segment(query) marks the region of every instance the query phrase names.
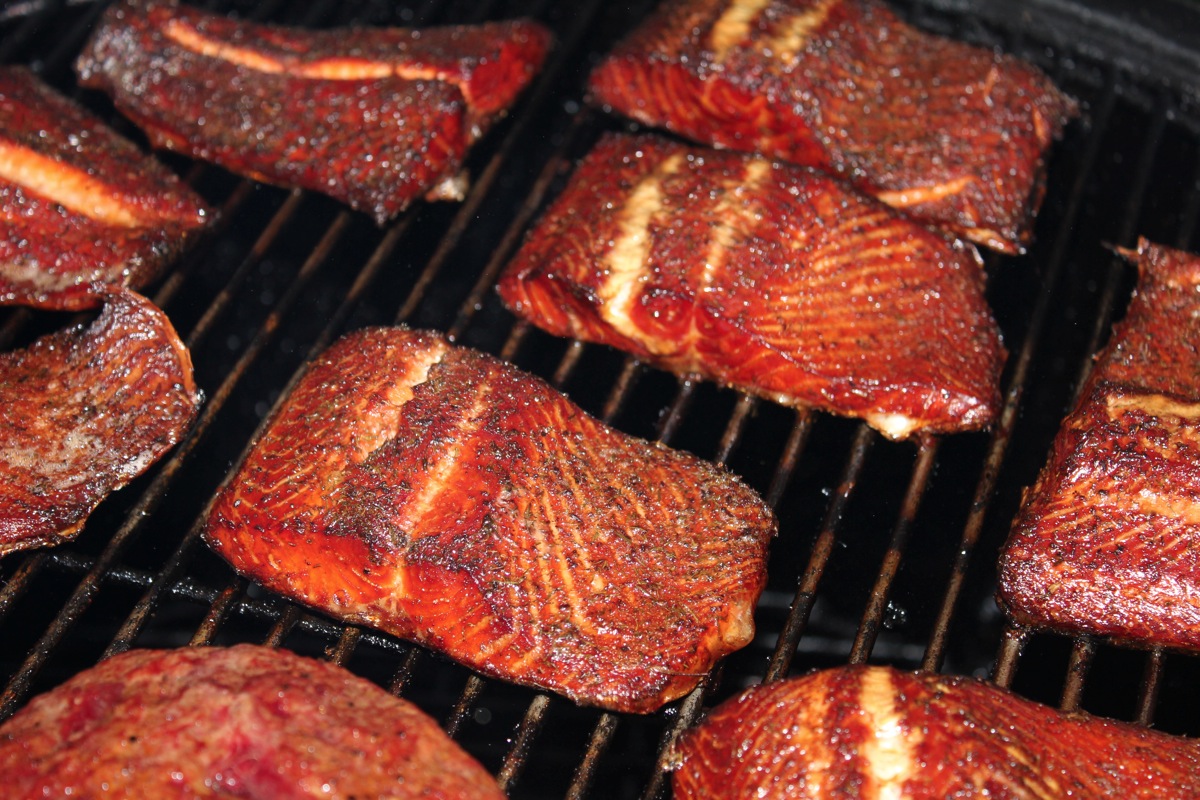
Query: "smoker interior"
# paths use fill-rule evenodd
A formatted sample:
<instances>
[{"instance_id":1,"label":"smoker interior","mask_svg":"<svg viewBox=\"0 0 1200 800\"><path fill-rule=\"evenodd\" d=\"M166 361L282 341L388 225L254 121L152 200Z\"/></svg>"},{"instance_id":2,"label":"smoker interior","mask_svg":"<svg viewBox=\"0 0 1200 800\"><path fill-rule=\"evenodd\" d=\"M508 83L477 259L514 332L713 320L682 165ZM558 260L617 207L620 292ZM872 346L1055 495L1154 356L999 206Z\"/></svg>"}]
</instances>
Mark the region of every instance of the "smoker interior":
<instances>
[{"instance_id":1,"label":"smoker interior","mask_svg":"<svg viewBox=\"0 0 1200 800\"><path fill-rule=\"evenodd\" d=\"M509 117L476 146L469 164L474 186L462 204L421 204L383 228L325 198L258 184L174 155L160 156L221 212L216 229L146 293L165 309L191 350L206 403L190 435L144 476L100 505L77 541L55 549L16 554L0 563L0 718L106 655L129 648L265 642L336 661L423 707L499 778L513 798L669 796L662 770L666 745L709 707L747 685L828 666L863 661L989 677L1041 702L1149 724L1172 733L1200 735L1200 664L1195 657L1010 629L993 601L996 558L1024 486L1031 483L1095 353L1128 301L1134 274L1108 247L1134 244L1138 235L1193 250L1200 202L1200 125L1196 52L1169 34L1200 18L1193 8L1172 2L1140 4L1137 20L1054 0L998 5L957 1L897 4L903 14L924 28L1016 54L1041 66L1082 104L1083 114L1053 151L1036 243L1021 257L986 256L988 294L1011 354L1003 379L1006 405L997 430L918 443L891 443L857 422L791 410L706 383L681 380L606 348L561 340L515 322L494 296L494 279L537 214L563 185L571 164L605 131L629 127L584 104L587 70L653 3L450 2L394 3L385 1L208 5L216 11L314 28L346 24L423 25L534 15L555 30L559 43L542 74ZM207 505L261 422L306 362L346 330L399 322L443 331L548 379L588 411L625 430L728 465L767 498L781 519L752 645L725 660L699 691L654 715L614 715L488 679L390 636L333 622L240 579L197 538ZM0 9L0 63L25 63L144 146L145 140L99 93L77 89L70 66L102 7L86 2L28 2ZM0 348L10 349L76 320L70 315L0 308Z\"/></svg>"}]
</instances>

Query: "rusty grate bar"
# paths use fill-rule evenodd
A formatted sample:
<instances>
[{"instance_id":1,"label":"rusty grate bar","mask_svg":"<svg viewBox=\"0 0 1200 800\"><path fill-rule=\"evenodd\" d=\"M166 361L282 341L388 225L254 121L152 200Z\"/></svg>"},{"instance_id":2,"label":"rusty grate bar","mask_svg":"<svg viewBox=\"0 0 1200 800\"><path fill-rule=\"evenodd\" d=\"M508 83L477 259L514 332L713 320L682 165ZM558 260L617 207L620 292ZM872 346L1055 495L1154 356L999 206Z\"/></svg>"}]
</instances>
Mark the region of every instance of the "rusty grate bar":
<instances>
[{"instance_id":1,"label":"rusty grate bar","mask_svg":"<svg viewBox=\"0 0 1200 800\"><path fill-rule=\"evenodd\" d=\"M763 679L764 683L779 680L786 677L800 639L807 624L821 579L832 553L837 534L865 464L867 455L877 436L866 424L860 423L837 489L829 506L793 599L788 616L780 633Z\"/></svg>"},{"instance_id":2,"label":"rusty grate bar","mask_svg":"<svg viewBox=\"0 0 1200 800\"><path fill-rule=\"evenodd\" d=\"M879 631L887 604L891 586L899 569L904 550L910 537L913 523L928 485L936 458L939 440L934 437L926 437L920 442L918 455L893 534L857 632L855 641L848 660L852 664L865 663L870 654Z\"/></svg>"}]
</instances>

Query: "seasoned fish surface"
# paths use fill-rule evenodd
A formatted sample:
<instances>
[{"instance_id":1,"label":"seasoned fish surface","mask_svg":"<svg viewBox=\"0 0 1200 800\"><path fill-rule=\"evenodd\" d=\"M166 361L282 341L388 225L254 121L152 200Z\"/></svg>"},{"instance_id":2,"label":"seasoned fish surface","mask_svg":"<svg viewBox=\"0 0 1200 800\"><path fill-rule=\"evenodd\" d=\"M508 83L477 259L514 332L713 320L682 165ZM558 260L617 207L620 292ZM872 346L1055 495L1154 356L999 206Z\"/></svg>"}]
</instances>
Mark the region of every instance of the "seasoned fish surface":
<instances>
[{"instance_id":1,"label":"seasoned fish surface","mask_svg":"<svg viewBox=\"0 0 1200 800\"><path fill-rule=\"evenodd\" d=\"M623 435L594 420L542 382L486 355L451 346L435 334L398 329L371 329L346 336L308 369L214 505L205 536L210 545L242 573L273 590L346 620L366 624L427 645L481 672L563 693L581 703L634 712L650 711L695 687L717 658L748 643L753 635L752 610L765 581L765 552L776 521L759 498L730 474L694 457Z\"/></svg>"},{"instance_id":2,"label":"seasoned fish surface","mask_svg":"<svg viewBox=\"0 0 1200 800\"><path fill-rule=\"evenodd\" d=\"M979 429L991 424L999 404L998 381L1004 358L999 332L983 296L984 276L973 247L931 232L822 173L742 155L688 147L658 137L609 135L582 161L565 191L537 224L499 282L500 295L511 310L552 333L612 345L674 372L700 375L788 405L809 406L864 419L890 437Z\"/></svg>"},{"instance_id":3,"label":"seasoned fish surface","mask_svg":"<svg viewBox=\"0 0 1200 800\"><path fill-rule=\"evenodd\" d=\"M54 92L23 67L0 67L0 305L19 304L59 310L78 310L99 305L102 299L94 290L103 284L139 288L153 280L212 218L200 199L176 176L76 104Z\"/></svg>"},{"instance_id":4,"label":"seasoned fish surface","mask_svg":"<svg viewBox=\"0 0 1200 800\"><path fill-rule=\"evenodd\" d=\"M552 37L539 24L524 20L421 30L357 28L315 32L237 21L160 0L130 0L110 8L76 65L82 84L108 91L119 109L143 128L154 145L214 162L230 170L271 183L322 192L370 214L381 224L427 192L436 198L452 197L467 149L507 109L541 65Z\"/></svg>"},{"instance_id":5,"label":"seasoned fish surface","mask_svg":"<svg viewBox=\"0 0 1200 800\"><path fill-rule=\"evenodd\" d=\"M899 20L885 5L869 0L688 0L664 3L592 73L590 88L596 100L643 123L664 127L698 141L833 170L867 192L921 219L945 225L978 243L1013 253L1030 239L1031 224L1043 194L1043 154L1076 110L1075 103L1060 93L1043 74L1013 58L918 31Z\"/></svg>"},{"instance_id":6,"label":"seasoned fish surface","mask_svg":"<svg viewBox=\"0 0 1200 800\"><path fill-rule=\"evenodd\" d=\"M700 726L685 734L678 748L681 765L673 777L676 800L716 797L807 800L822 798L975 798L1044 800L1067 797L1175 798L1200 796L1200 745L1138 726L1050 709L974 679L932 674L910 674L883 667L837 668L749 690L716 708Z\"/></svg>"},{"instance_id":7,"label":"seasoned fish surface","mask_svg":"<svg viewBox=\"0 0 1200 800\"><path fill-rule=\"evenodd\" d=\"M24 350L0 354L0 555L26 548L57 543L75 537L98 502L139 475L178 441L197 412L202 397L194 383L190 356L165 315L150 302L126 289L97 290L106 304L94 323L46 336Z\"/></svg>"},{"instance_id":8,"label":"seasoned fish surface","mask_svg":"<svg viewBox=\"0 0 1200 800\"><path fill-rule=\"evenodd\" d=\"M1141 643L1200 650L1200 356L1200 257L1142 241L1136 254L1140 281L1127 313L1091 373L1074 410L1063 422L1047 463L1023 501L1001 559L999 601L1020 623L1074 632L1093 633Z\"/></svg>"},{"instance_id":9,"label":"seasoned fish surface","mask_svg":"<svg viewBox=\"0 0 1200 800\"><path fill-rule=\"evenodd\" d=\"M169 651L137 650L116 655L35 699L0 728L0 766L5 776L5 796L17 800L48 797L195 798L334 798L501 800L504 796L491 776L418 708L335 665L264 647L241 645L229 648L189 648Z\"/></svg>"}]
</instances>

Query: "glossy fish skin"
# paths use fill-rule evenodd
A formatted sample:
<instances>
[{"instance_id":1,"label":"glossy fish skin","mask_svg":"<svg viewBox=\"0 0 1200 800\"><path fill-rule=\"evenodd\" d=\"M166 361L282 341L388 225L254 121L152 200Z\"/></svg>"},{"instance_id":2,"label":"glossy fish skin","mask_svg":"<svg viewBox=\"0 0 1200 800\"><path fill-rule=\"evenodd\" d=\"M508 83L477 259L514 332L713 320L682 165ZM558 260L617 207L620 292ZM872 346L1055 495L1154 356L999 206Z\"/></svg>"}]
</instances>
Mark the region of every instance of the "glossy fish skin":
<instances>
[{"instance_id":1,"label":"glossy fish skin","mask_svg":"<svg viewBox=\"0 0 1200 800\"><path fill-rule=\"evenodd\" d=\"M21 800L46 797L116 797L138 800L173 798L270 798L276 800L376 798L394 800L501 800L504 796L493 778L442 731L434 720L411 704L333 664L266 647L239 645L232 647L190 647L173 650L133 650L112 657L33 700L0 728L0 764L5 776L5 797Z\"/></svg>"},{"instance_id":2,"label":"glossy fish skin","mask_svg":"<svg viewBox=\"0 0 1200 800\"><path fill-rule=\"evenodd\" d=\"M0 555L31 547L55 544L75 537L99 501L140 474L180 439L197 412L202 397L194 382L190 356L165 315L150 302L126 289L96 289L105 304L95 322L43 337L26 349L0 354Z\"/></svg>"},{"instance_id":3,"label":"glossy fish skin","mask_svg":"<svg viewBox=\"0 0 1200 800\"><path fill-rule=\"evenodd\" d=\"M184 153L266 182L322 192L369 214L382 224L425 194L442 199L461 192L458 179L468 148L510 106L541 65L551 41L550 33L533 21L522 20L420 30L355 28L313 31L236 21L161 0L129 0L111 7L75 65L83 84L109 92L118 108L142 128L155 146Z\"/></svg>"},{"instance_id":4,"label":"glossy fish skin","mask_svg":"<svg viewBox=\"0 0 1200 800\"><path fill-rule=\"evenodd\" d=\"M719 657L751 641L753 607L765 581L766 545L777 523L757 495L724 470L690 456L616 432L588 416L545 383L487 355L449 345L438 334L381 328L348 334L309 368L214 504L205 540L241 573L272 590L338 617L420 642L486 674L563 693L577 702L627 712L648 712L694 688Z\"/></svg>"},{"instance_id":5,"label":"glossy fish skin","mask_svg":"<svg viewBox=\"0 0 1200 800\"><path fill-rule=\"evenodd\" d=\"M4 67L0 69L0 305L18 304L58 310L79 310L98 306L102 299L92 291L99 283L139 288L153 280L213 218L200 199L170 171L73 102L51 90L24 67Z\"/></svg>"},{"instance_id":6,"label":"glossy fish skin","mask_svg":"<svg viewBox=\"0 0 1200 800\"><path fill-rule=\"evenodd\" d=\"M1032 223L1043 194L1044 153L1078 109L1041 72L1013 58L919 31L899 20L884 4L870 0L690 0L663 4L595 69L589 84L595 101L646 124L664 127L696 141L834 171L863 190L923 220L947 227L972 240L1008 253L1018 252L1030 240Z\"/></svg>"},{"instance_id":7,"label":"glossy fish skin","mask_svg":"<svg viewBox=\"0 0 1200 800\"><path fill-rule=\"evenodd\" d=\"M1140 282L1128 310L1088 378L1077 405L1063 423L1046 464L1033 487L1027 490L1001 558L998 601L1016 620L1027 625L1101 635L1143 644L1200 650L1200 414L1200 362L1195 347L1200 335L1200 257L1142 241L1136 254Z\"/></svg>"},{"instance_id":8,"label":"glossy fish skin","mask_svg":"<svg viewBox=\"0 0 1200 800\"><path fill-rule=\"evenodd\" d=\"M1194 797L1200 794L1200 746L1195 741L1079 713L1066 713L1026 700L987 683L963 677L901 672L888 667L848 666L753 688L715 708L699 726L684 734L677 751L681 765L673 776L675 800L716 797L803 800L823 798L990 798L994 800L1049 800L1053 798L1141 798Z\"/></svg>"},{"instance_id":9,"label":"glossy fish skin","mask_svg":"<svg viewBox=\"0 0 1200 800\"><path fill-rule=\"evenodd\" d=\"M999 377L1006 352L983 295L984 275L974 247L927 230L820 172L734 153L689 147L658 137L609 134L581 162L566 189L535 226L499 281L499 293L510 310L551 333L611 345L678 374L696 374L784 404L811 407L864 419L891 438L979 429L990 425L999 407Z\"/></svg>"}]
</instances>

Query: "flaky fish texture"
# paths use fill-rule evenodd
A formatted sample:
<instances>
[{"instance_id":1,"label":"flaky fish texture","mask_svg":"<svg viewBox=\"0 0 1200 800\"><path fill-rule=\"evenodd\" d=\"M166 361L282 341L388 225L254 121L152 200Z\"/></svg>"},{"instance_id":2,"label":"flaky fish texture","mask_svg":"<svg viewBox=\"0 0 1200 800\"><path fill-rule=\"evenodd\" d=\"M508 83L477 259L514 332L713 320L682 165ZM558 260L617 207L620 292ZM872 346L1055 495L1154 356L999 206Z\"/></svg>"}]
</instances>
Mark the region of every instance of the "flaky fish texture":
<instances>
[{"instance_id":1,"label":"flaky fish texture","mask_svg":"<svg viewBox=\"0 0 1200 800\"><path fill-rule=\"evenodd\" d=\"M51 90L24 67L4 67L0 69L0 305L20 304L59 310L77 310L98 306L102 298L93 290L102 284L138 288L150 282L191 242L212 217L200 199L170 171L73 102Z\"/></svg>"},{"instance_id":2,"label":"flaky fish texture","mask_svg":"<svg viewBox=\"0 0 1200 800\"><path fill-rule=\"evenodd\" d=\"M350 622L365 624L424 644L484 673L563 693L579 703L646 713L694 688L720 656L746 645L753 637L752 609L764 585L766 545L776 528L774 517L758 496L725 470L688 455L621 434L590 417L543 382L485 354L451 346L437 334L383 327L346 335L311 366L258 438L244 463L217 498L205 532L208 543L240 572L273 590Z\"/></svg>"},{"instance_id":3,"label":"flaky fish texture","mask_svg":"<svg viewBox=\"0 0 1200 800\"><path fill-rule=\"evenodd\" d=\"M992 423L999 405L999 376L1006 353L984 297L984 275L974 247L927 230L821 172L734 153L689 147L658 137L609 134L580 164L566 189L531 232L499 282L499 292L509 309L552 333L612 345L671 371L702 376L788 405L808 406L863 419L891 438L979 429Z\"/></svg>"},{"instance_id":4,"label":"flaky fish texture","mask_svg":"<svg viewBox=\"0 0 1200 800\"><path fill-rule=\"evenodd\" d=\"M393 28L311 31L239 21L213 15L167 0L128 0L111 7L75 65L82 84L109 92L118 108L142 128L155 146L184 153L266 182L322 192L371 215L381 224L424 195L443 200L461 196L463 182L459 175L469 146L503 115L541 66L552 39L547 29L528 20L414 30Z\"/></svg>"},{"instance_id":5,"label":"flaky fish texture","mask_svg":"<svg viewBox=\"0 0 1200 800\"><path fill-rule=\"evenodd\" d=\"M1090 374L1076 406L1063 423L1044 469L1026 494L1001 557L999 600L1019 623L1103 635L1139 643L1200 650L1200 354L1200 257L1142 241L1136 253L1140 281L1127 313Z\"/></svg>"},{"instance_id":6,"label":"flaky fish texture","mask_svg":"<svg viewBox=\"0 0 1200 800\"><path fill-rule=\"evenodd\" d=\"M169 650L135 650L114 656L35 699L0 728L0 765L5 777L4 797L16 800L51 797L118 798L149 800L168 798L256 798L276 800L377 798L395 800L503 800L495 780L418 708L335 665L264 647L240 645Z\"/></svg>"},{"instance_id":7,"label":"flaky fish texture","mask_svg":"<svg viewBox=\"0 0 1200 800\"><path fill-rule=\"evenodd\" d=\"M102 499L142 473L179 440L198 410L202 397L194 382L191 357L164 313L145 299L124 288L96 289L105 304L95 322L43 337L26 349L0 354L0 555L27 548L60 543L76 536L89 515Z\"/></svg>"},{"instance_id":8,"label":"flaky fish texture","mask_svg":"<svg viewBox=\"0 0 1200 800\"><path fill-rule=\"evenodd\" d=\"M675 800L707 798L756 798L760 800L811 800L855 797L870 800L989 798L993 800L1050 800L1054 798L1176 798L1200 796L1200 744L1133 725L1045 707L978 680L934 674L912 674L885 667L859 666L834 669L751 689L717 707L698 727L686 733L677 747L679 766L673 777Z\"/></svg>"},{"instance_id":9,"label":"flaky fish texture","mask_svg":"<svg viewBox=\"0 0 1200 800\"><path fill-rule=\"evenodd\" d=\"M596 68L589 84L595 100L643 123L664 127L694 140L834 171L870 194L919 218L948 227L974 241L1007 252L1018 252L1030 239L1033 220L1043 194L1044 153L1076 111L1076 105L1036 69L1011 57L918 31L875 0L688 0L664 3Z\"/></svg>"}]
</instances>

